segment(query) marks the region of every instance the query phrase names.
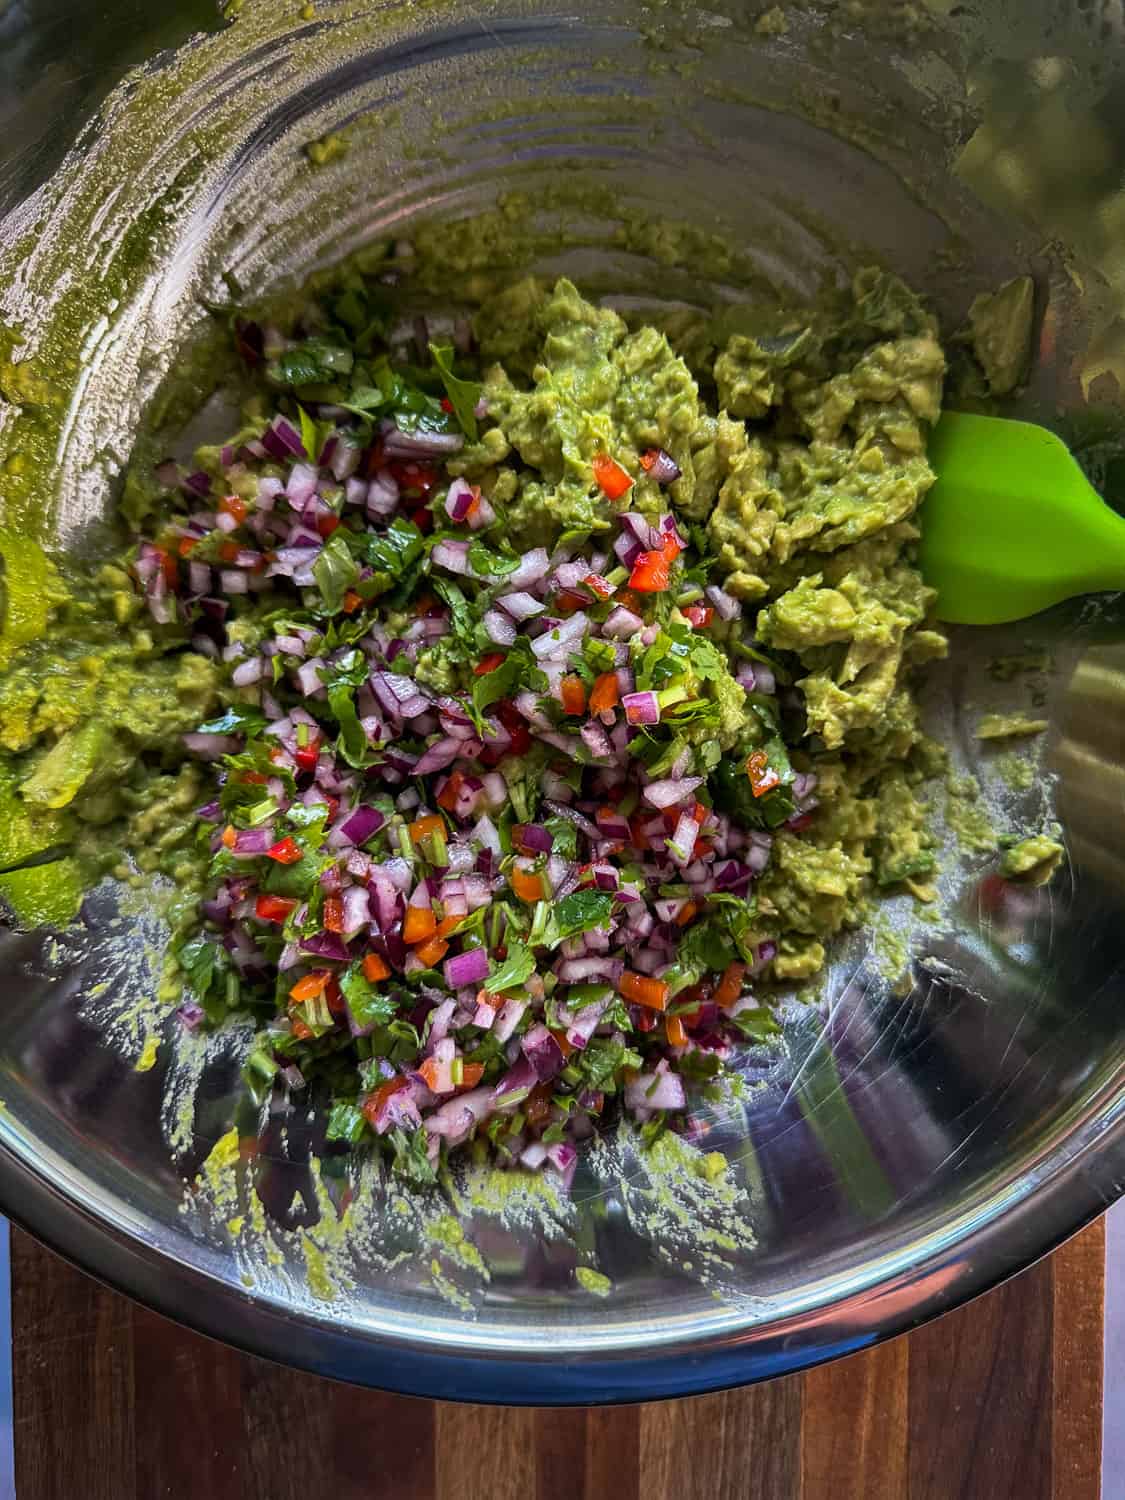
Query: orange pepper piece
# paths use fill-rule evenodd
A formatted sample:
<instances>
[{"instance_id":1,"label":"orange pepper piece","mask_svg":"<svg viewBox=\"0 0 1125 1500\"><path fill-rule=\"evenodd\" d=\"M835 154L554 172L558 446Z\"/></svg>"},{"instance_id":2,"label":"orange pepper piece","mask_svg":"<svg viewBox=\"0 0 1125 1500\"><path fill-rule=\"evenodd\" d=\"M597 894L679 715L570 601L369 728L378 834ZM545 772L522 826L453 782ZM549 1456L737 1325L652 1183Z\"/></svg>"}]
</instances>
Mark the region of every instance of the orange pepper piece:
<instances>
[{"instance_id":1,"label":"orange pepper piece","mask_svg":"<svg viewBox=\"0 0 1125 1500\"><path fill-rule=\"evenodd\" d=\"M671 1016L666 1018L665 1029L668 1045L676 1047L681 1047L687 1044L687 1035L683 1023L679 1017Z\"/></svg>"},{"instance_id":2,"label":"orange pepper piece","mask_svg":"<svg viewBox=\"0 0 1125 1500\"><path fill-rule=\"evenodd\" d=\"M441 791L437 796L436 800L439 806L449 811L453 811L456 805L464 779L463 772L455 769L451 773Z\"/></svg>"},{"instance_id":3,"label":"orange pepper piece","mask_svg":"<svg viewBox=\"0 0 1125 1500\"><path fill-rule=\"evenodd\" d=\"M575 675L567 675L562 678L561 685L561 696L564 712L570 715L580 715L585 712L587 695L582 679Z\"/></svg>"},{"instance_id":4,"label":"orange pepper piece","mask_svg":"<svg viewBox=\"0 0 1125 1500\"><path fill-rule=\"evenodd\" d=\"M598 677L589 698L589 707L592 713L599 713L614 709L620 701L620 690L616 672L607 672Z\"/></svg>"},{"instance_id":5,"label":"orange pepper piece","mask_svg":"<svg viewBox=\"0 0 1125 1500\"><path fill-rule=\"evenodd\" d=\"M734 961L728 965L712 997L715 1004L724 1008L734 1003L740 995L744 976L747 967L745 963Z\"/></svg>"},{"instance_id":6,"label":"orange pepper piece","mask_svg":"<svg viewBox=\"0 0 1125 1500\"><path fill-rule=\"evenodd\" d=\"M619 983L618 988L623 997L632 1003L641 1005L651 1010L662 1011L666 1009L668 997L668 985L664 981L625 970Z\"/></svg>"},{"instance_id":7,"label":"orange pepper piece","mask_svg":"<svg viewBox=\"0 0 1125 1500\"><path fill-rule=\"evenodd\" d=\"M417 842L445 829L444 819L438 814L427 814L417 819L410 824L410 833L413 840Z\"/></svg>"},{"instance_id":8,"label":"orange pepper piece","mask_svg":"<svg viewBox=\"0 0 1125 1500\"><path fill-rule=\"evenodd\" d=\"M390 971L389 967L380 955L372 953L365 956L361 966L364 977L370 982L374 983L389 977Z\"/></svg>"},{"instance_id":9,"label":"orange pepper piece","mask_svg":"<svg viewBox=\"0 0 1125 1500\"><path fill-rule=\"evenodd\" d=\"M522 900L529 902L540 901L543 897L542 878L537 874L516 868L511 871L509 878L509 882L516 895Z\"/></svg>"},{"instance_id":10,"label":"orange pepper piece","mask_svg":"<svg viewBox=\"0 0 1125 1500\"><path fill-rule=\"evenodd\" d=\"M437 924L435 916L431 908L410 906L407 910L403 926L403 938L406 943L411 945L425 941L435 934Z\"/></svg>"},{"instance_id":11,"label":"orange pepper piece","mask_svg":"<svg viewBox=\"0 0 1125 1500\"><path fill-rule=\"evenodd\" d=\"M328 982L328 973L321 971L314 971L298 980L292 987L289 993L291 1000L297 1003L301 1003L317 997L324 991Z\"/></svg>"},{"instance_id":12,"label":"orange pepper piece","mask_svg":"<svg viewBox=\"0 0 1125 1500\"><path fill-rule=\"evenodd\" d=\"M238 525L242 524L246 517L247 511L247 506L245 502L240 496L231 494L223 497L219 503L219 510L233 518Z\"/></svg>"},{"instance_id":13,"label":"orange pepper piece","mask_svg":"<svg viewBox=\"0 0 1125 1500\"><path fill-rule=\"evenodd\" d=\"M418 959L428 968L432 968L448 953L449 943L435 935L415 948L415 953Z\"/></svg>"}]
</instances>

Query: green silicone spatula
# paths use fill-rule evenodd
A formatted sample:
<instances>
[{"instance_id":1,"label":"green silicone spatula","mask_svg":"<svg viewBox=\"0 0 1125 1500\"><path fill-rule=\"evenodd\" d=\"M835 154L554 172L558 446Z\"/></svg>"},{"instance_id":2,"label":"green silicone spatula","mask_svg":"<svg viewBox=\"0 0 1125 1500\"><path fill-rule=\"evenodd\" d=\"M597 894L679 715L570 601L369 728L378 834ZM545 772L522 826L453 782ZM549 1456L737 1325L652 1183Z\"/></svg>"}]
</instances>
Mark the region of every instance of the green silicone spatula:
<instances>
[{"instance_id":1,"label":"green silicone spatula","mask_svg":"<svg viewBox=\"0 0 1125 1500\"><path fill-rule=\"evenodd\" d=\"M928 456L937 478L919 513L921 570L928 584L938 591L937 614L945 622L977 625L996 624L1025 618L1065 599L1084 594L1125 589L1125 520L1108 508L1090 484L1063 442L1046 428L1024 422L971 414L945 413L931 435Z\"/></svg>"}]
</instances>

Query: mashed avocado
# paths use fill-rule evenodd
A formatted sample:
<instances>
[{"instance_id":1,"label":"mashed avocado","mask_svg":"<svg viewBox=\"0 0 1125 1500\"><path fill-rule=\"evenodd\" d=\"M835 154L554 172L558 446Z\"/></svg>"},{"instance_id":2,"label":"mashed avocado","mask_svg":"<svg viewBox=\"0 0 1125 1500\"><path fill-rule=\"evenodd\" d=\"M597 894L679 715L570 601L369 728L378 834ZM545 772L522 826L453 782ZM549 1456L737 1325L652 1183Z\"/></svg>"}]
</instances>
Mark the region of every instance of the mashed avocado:
<instances>
[{"instance_id":1,"label":"mashed avocado","mask_svg":"<svg viewBox=\"0 0 1125 1500\"><path fill-rule=\"evenodd\" d=\"M1037 886L1048 882L1064 858L1065 850L1061 844L1045 835L1040 834L1025 839L1004 851L1000 863L1000 874L1006 878Z\"/></svg>"}]
</instances>

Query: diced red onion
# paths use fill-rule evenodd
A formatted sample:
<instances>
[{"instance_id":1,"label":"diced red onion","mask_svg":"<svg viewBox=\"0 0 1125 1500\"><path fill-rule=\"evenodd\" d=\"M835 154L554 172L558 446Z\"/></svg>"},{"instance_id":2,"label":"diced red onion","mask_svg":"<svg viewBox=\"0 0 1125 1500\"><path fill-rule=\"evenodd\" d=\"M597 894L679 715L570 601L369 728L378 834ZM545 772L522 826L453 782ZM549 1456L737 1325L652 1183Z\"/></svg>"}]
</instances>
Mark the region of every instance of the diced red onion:
<instances>
[{"instance_id":1,"label":"diced red onion","mask_svg":"<svg viewBox=\"0 0 1125 1500\"><path fill-rule=\"evenodd\" d=\"M653 725L660 721L660 707L656 692L650 691L629 693L623 697L622 702L628 723L635 725Z\"/></svg>"},{"instance_id":2,"label":"diced red onion","mask_svg":"<svg viewBox=\"0 0 1125 1500\"><path fill-rule=\"evenodd\" d=\"M277 415L262 434L261 443L271 457L282 460L292 457L307 457L300 434L285 417Z\"/></svg>"},{"instance_id":3,"label":"diced red onion","mask_svg":"<svg viewBox=\"0 0 1125 1500\"><path fill-rule=\"evenodd\" d=\"M608 983L615 984L620 980L625 968L624 960L599 956L565 960L557 967L556 972L560 981L566 984L579 983L589 980L603 980Z\"/></svg>"},{"instance_id":4,"label":"diced red onion","mask_svg":"<svg viewBox=\"0 0 1125 1500\"><path fill-rule=\"evenodd\" d=\"M567 655L569 647L584 636L589 626L589 619L583 611L576 611L575 613L532 641L532 652L539 658Z\"/></svg>"},{"instance_id":5,"label":"diced red onion","mask_svg":"<svg viewBox=\"0 0 1125 1500\"><path fill-rule=\"evenodd\" d=\"M241 747L241 737L233 735L211 734L192 732L182 736L186 748L193 753L207 759L217 759L223 755L237 754Z\"/></svg>"},{"instance_id":6,"label":"diced red onion","mask_svg":"<svg viewBox=\"0 0 1125 1500\"><path fill-rule=\"evenodd\" d=\"M433 564L457 575L465 576L469 574L468 552L469 542L454 540L443 540L434 546L430 557Z\"/></svg>"},{"instance_id":7,"label":"diced red onion","mask_svg":"<svg viewBox=\"0 0 1125 1500\"><path fill-rule=\"evenodd\" d=\"M683 1082L679 1075L669 1071L667 1061L663 1059L654 1072L639 1073L626 1087L625 1096L626 1107L635 1112L683 1109L686 1105L686 1098Z\"/></svg>"},{"instance_id":8,"label":"diced red onion","mask_svg":"<svg viewBox=\"0 0 1125 1500\"><path fill-rule=\"evenodd\" d=\"M502 596L495 601L516 621L522 621L543 612L547 606L528 592L521 591Z\"/></svg>"},{"instance_id":9,"label":"diced red onion","mask_svg":"<svg viewBox=\"0 0 1125 1500\"><path fill-rule=\"evenodd\" d=\"M539 1082L545 1082L555 1077L565 1064L563 1054L556 1039L545 1025L537 1024L528 1030L521 1042L521 1049L525 1057L534 1069Z\"/></svg>"},{"instance_id":10,"label":"diced red onion","mask_svg":"<svg viewBox=\"0 0 1125 1500\"><path fill-rule=\"evenodd\" d=\"M603 634L612 639L627 640L643 628L643 620L630 610L618 605L611 611L603 626Z\"/></svg>"},{"instance_id":11,"label":"diced red onion","mask_svg":"<svg viewBox=\"0 0 1125 1500\"><path fill-rule=\"evenodd\" d=\"M424 458L451 455L460 451L465 443L462 434L448 434L420 432L408 435L393 425L384 436L383 451L388 458Z\"/></svg>"},{"instance_id":12,"label":"diced red onion","mask_svg":"<svg viewBox=\"0 0 1125 1500\"><path fill-rule=\"evenodd\" d=\"M473 985L482 982L488 974L489 966L488 954L484 948L474 948L445 960L443 970L446 981L452 988L458 988L464 985Z\"/></svg>"},{"instance_id":13,"label":"diced red onion","mask_svg":"<svg viewBox=\"0 0 1125 1500\"><path fill-rule=\"evenodd\" d=\"M498 609L490 609L483 614L483 625L491 641L500 646L507 647L515 643L517 632L516 627L509 615Z\"/></svg>"},{"instance_id":14,"label":"diced red onion","mask_svg":"<svg viewBox=\"0 0 1125 1500\"><path fill-rule=\"evenodd\" d=\"M492 1028L492 1035L500 1042L505 1042L511 1037L527 1009L527 1002L508 998L501 1007Z\"/></svg>"},{"instance_id":15,"label":"diced red onion","mask_svg":"<svg viewBox=\"0 0 1125 1500\"><path fill-rule=\"evenodd\" d=\"M704 777L692 776L677 779L665 778L650 783L643 788L642 797L651 805L659 809L671 807L681 802L703 782Z\"/></svg>"},{"instance_id":16,"label":"diced red onion","mask_svg":"<svg viewBox=\"0 0 1125 1500\"><path fill-rule=\"evenodd\" d=\"M549 558L545 548L539 547L525 554L519 565L505 580L506 586L514 591L527 589L545 578L549 570Z\"/></svg>"},{"instance_id":17,"label":"diced red onion","mask_svg":"<svg viewBox=\"0 0 1125 1500\"><path fill-rule=\"evenodd\" d=\"M444 502L444 507L449 518L455 523L461 523L466 519L474 501L474 493L472 488L464 478L457 478L452 481Z\"/></svg>"},{"instance_id":18,"label":"diced red onion","mask_svg":"<svg viewBox=\"0 0 1125 1500\"><path fill-rule=\"evenodd\" d=\"M681 477L681 469L669 453L661 447L651 451L655 451L655 457L650 463L646 471L649 478L659 485L668 485Z\"/></svg>"},{"instance_id":19,"label":"diced red onion","mask_svg":"<svg viewBox=\"0 0 1125 1500\"><path fill-rule=\"evenodd\" d=\"M705 588L705 595L721 619L725 621L731 621L741 617L742 609L741 602L717 585L710 585Z\"/></svg>"},{"instance_id":20,"label":"diced red onion","mask_svg":"<svg viewBox=\"0 0 1125 1500\"><path fill-rule=\"evenodd\" d=\"M263 674L264 668L263 660L259 655L239 664L232 673L231 682L234 687L244 687L249 686L259 681Z\"/></svg>"}]
</instances>

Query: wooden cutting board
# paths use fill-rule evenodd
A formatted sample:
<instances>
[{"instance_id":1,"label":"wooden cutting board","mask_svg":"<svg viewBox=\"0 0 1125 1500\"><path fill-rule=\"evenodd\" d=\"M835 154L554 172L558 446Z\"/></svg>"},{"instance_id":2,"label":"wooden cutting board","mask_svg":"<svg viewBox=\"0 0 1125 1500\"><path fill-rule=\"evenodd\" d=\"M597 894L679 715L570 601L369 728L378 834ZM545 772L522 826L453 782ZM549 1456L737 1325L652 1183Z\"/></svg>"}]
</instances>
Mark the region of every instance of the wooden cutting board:
<instances>
[{"instance_id":1,"label":"wooden cutting board","mask_svg":"<svg viewBox=\"0 0 1125 1500\"><path fill-rule=\"evenodd\" d=\"M691 1500L1099 1500L1104 1234L1099 1222L1039 1265L967 1307L868 1353L802 1375L716 1396L630 1408L539 1411L439 1404L336 1385L245 1356L184 1330L90 1280L14 1229L12 1244L15 1439L18 1500Z\"/></svg>"}]
</instances>

